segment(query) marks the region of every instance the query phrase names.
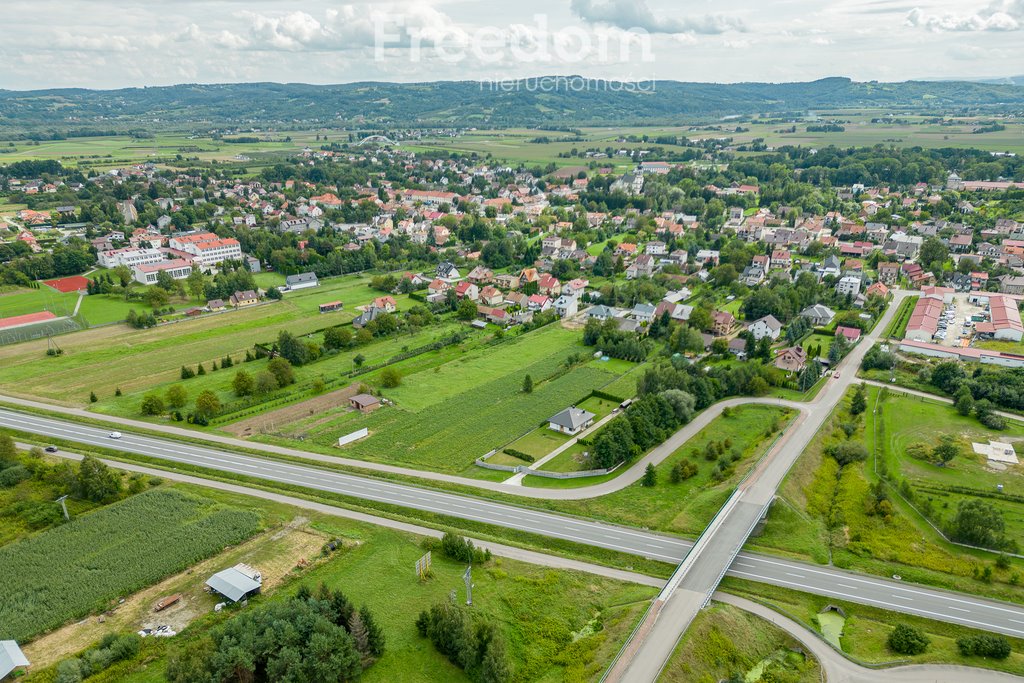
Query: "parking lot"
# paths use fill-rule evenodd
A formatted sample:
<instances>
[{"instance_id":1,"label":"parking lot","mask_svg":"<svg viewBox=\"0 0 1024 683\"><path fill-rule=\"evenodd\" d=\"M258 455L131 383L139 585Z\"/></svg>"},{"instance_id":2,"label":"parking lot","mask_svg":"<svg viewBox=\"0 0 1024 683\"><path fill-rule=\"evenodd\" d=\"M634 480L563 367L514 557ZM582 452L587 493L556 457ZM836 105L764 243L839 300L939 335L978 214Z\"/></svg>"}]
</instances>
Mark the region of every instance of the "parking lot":
<instances>
[{"instance_id":1,"label":"parking lot","mask_svg":"<svg viewBox=\"0 0 1024 683\"><path fill-rule=\"evenodd\" d=\"M950 347L962 347L968 345L973 337L973 323L972 316L985 314L984 307L968 302L968 295L959 293L953 296L952 303L946 305L939 323L939 329L934 340L934 343Z\"/></svg>"}]
</instances>

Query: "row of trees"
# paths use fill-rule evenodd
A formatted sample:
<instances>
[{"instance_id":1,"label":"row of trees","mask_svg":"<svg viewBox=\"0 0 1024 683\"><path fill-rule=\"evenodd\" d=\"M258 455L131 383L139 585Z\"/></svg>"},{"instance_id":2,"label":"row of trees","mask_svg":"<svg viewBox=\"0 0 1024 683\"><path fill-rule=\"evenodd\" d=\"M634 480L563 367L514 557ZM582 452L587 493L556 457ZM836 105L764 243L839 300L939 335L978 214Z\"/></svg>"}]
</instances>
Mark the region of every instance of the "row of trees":
<instances>
[{"instance_id":1,"label":"row of trees","mask_svg":"<svg viewBox=\"0 0 1024 683\"><path fill-rule=\"evenodd\" d=\"M622 416L608 423L592 441L593 462L600 468L610 468L633 459L655 445L662 442L680 426L691 421L695 407L694 397L681 390L670 389L656 394L647 394L634 401Z\"/></svg>"}]
</instances>

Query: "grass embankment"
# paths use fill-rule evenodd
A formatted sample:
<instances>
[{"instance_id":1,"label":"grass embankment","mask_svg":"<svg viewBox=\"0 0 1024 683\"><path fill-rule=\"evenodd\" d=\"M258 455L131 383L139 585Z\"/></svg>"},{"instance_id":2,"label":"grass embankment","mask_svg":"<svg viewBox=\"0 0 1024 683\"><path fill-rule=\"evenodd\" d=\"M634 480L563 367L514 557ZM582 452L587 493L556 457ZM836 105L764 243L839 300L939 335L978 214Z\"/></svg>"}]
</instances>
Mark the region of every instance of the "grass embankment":
<instances>
[{"instance_id":1,"label":"grass embankment","mask_svg":"<svg viewBox=\"0 0 1024 683\"><path fill-rule=\"evenodd\" d=\"M822 633L818 620L819 613L830 605L840 607L846 616L840 641L843 652L856 662L865 665L933 664L951 664L1001 670L1017 675L1024 675L1024 640L1009 637L1012 653L1008 659L1000 661L978 657L963 657L956 646L956 639L982 632L962 626L889 611L867 606L735 578L728 577L723 581L722 589L734 594L749 598L772 607L814 631ZM887 639L892 630L900 623L912 625L924 632L931 642L927 650L920 655L910 656L898 654L888 648Z\"/></svg>"},{"instance_id":2,"label":"grass embankment","mask_svg":"<svg viewBox=\"0 0 1024 683\"><path fill-rule=\"evenodd\" d=\"M942 489L953 483L994 494L994 480L1009 481L1015 477L988 472L968 446L971 439L1007 438L1007 432L991 432L972 419L961 417L949 406L914 397L891 397L879 405L881 418L877 422L873 413L877 388L868 388L868 410L859 418L851 417L847 400L843 402L798 460L781 487L763 534L751 540L750 547L883 576L898 574L908 581L1021 602L1024 592L1019 585L1024 562L1012 557L997 565L998 554L947 543L891 486L886 489L886 499L891 507L886 515L873 505L872 484L878 479L873 458L877 426L880 469L887 466L892 480L908 482L917 505L928 504L939 524L951 518L962 494ZM919 438L934 446L943 433L954 434L965 446L958 457L945 468L909 458L904 449ZM848 440L863 444L870 457L841 468L825 449L847 440L845 429L853 430ZM1008 529L1020 530L1020 504L986 497L1004 511ZM1010 434L1024 434L1017 426Z\"/></svg>"},{"instance_id":3,"label":"grass embankment","mask_svg":"<svg viewBox=\"0 0 1024 683\"><path fill-rule=\"evenodd\" d=\"M726 680L761 681L766 674L773 680L783 680L795 683L817 683L822 679L818 661L803 655L800 643L775 626L756 616L729 605L716 604L708 609L701 611L684 635L659 678L663 683L713 683Z\"/></svg>"}]
</instances>

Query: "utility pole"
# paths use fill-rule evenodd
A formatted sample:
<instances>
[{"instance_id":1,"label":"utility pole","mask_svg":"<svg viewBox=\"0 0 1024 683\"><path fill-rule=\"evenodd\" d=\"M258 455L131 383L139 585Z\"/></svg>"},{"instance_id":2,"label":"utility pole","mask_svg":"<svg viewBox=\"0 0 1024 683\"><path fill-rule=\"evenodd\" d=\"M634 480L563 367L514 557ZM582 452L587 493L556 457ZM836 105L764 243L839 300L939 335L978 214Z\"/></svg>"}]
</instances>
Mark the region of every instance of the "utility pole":
<instances>
[{"instance_id":1,"label":"utility pole","mask_svg":"<svg viewBox=\"0 0 1024 683\"><path fill-rule=\"evenodd\" d=\"M464 573L463 578L465 583L466 589L467 600L466 601L467 606L472 606L472 588L473 586L471 572L472 567L468 566Z\"/></svg>"},{"instance_id":2,"label":"utility pole","mask_svg":"<svg viewBox=\"0 0 1024 683\"><path fill-rule=\"evenodd\" d=\"M60 504L66 521L70 521L70 517L66 507L65 499L69 496L65 494L54 501Z\"/></svg>"}]
</instances>

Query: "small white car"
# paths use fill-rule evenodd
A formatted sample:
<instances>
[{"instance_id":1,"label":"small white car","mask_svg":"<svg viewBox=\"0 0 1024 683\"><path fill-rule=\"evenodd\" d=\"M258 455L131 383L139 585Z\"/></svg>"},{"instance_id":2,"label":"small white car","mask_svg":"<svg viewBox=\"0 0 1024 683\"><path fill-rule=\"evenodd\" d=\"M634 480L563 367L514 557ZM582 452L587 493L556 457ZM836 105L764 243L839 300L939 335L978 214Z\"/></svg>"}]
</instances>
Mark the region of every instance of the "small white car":
<instances>
[{"instance_id":1,"label":"small white car","mask_svg":"<svg viewBox=\"0 0 1024 683\"><path fill-rule=\"evenodd\" d=\"M109 438L114 439L119 439L123 436L120 432L116 431L109 433Z\"/></svg>"}]
</instances>

